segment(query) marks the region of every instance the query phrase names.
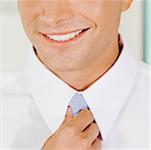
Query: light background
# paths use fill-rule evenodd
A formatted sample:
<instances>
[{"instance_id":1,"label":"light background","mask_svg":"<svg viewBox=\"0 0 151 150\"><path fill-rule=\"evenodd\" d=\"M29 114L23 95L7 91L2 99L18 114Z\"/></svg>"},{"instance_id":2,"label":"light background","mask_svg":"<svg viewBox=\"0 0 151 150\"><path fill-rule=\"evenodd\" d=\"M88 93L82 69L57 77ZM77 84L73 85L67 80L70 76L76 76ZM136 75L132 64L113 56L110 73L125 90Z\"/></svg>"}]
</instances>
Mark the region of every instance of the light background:
<instances>
[{"instance_id":1,"label":"light background","mask_svg":"<svg viewBox=\"0 0 151 150\"><path fill-rule=\"evenodd\" d=\"M149 64L151 65L151 0L145 0L144 3L144 61Z\"/></svg>"},{"instance_id":2,"label":"light background","mask_svg":"<svg viewBox=\"0 0 151 150\"><path fill-rule=\"evenodd\" d=\"M0 69L4 71L12 70L13 69L20 66L20 65L24 64L31 44L25 34L23 29L18 10L17 9L17 4L16 0L11 1L3 0L1 3L2 9L0 9L1 25L0 31L1 33L1 37L0 41L1 47L1 65ZM138 60L142 60L143 58L143 0L134 0L134 1L130 9L122 14L121 22L119 31L124 39L126 45L129 47L133 54L137 61Z\"/></svg>"}]
</instances>

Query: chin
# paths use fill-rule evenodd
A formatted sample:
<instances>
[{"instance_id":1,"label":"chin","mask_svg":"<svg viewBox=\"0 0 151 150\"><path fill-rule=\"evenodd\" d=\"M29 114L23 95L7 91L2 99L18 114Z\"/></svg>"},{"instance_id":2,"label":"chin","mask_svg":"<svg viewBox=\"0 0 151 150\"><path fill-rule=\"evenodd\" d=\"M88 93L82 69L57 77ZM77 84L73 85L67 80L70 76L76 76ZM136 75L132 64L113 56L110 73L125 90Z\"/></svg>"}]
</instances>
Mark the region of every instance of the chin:
<instances>
[{"instance_id":1,"label":"chin","mask_svg":"<svg viewBox=\"0 0 151 150\"><path fill-rule=\"evenodd\" d=\"M71 72L75 71L80 70L84 67L82 63L75 61L75 63L72 59L70 62L67 62L63 61L65 62L53 63L52 67L54 71L65 72Z\"/></svg>"}]
</instances>

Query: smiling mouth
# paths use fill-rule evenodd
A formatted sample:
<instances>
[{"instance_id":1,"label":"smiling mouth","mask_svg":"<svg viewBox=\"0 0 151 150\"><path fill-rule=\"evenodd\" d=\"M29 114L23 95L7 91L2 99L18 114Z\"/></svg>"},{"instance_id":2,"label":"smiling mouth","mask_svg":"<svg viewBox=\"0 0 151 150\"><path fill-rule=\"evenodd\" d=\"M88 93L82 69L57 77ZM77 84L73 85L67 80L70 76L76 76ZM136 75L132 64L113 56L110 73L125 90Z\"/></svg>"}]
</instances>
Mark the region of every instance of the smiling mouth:
<instances>
[{"instance_id":1,"label":"smiling mouth","mask_svg":"<svg viewBox=\"0 0 151 150\"><path fill-rule=\"evenodd\" d=\"M45 40L46 40L50 43L63 44L70 42L76 41L77 40L81 38L90 28L85 28L87 29L80 30L73 32L72 32L65 34L59 33L61 34L42 34Z\"/></svg>"}]
</instances>

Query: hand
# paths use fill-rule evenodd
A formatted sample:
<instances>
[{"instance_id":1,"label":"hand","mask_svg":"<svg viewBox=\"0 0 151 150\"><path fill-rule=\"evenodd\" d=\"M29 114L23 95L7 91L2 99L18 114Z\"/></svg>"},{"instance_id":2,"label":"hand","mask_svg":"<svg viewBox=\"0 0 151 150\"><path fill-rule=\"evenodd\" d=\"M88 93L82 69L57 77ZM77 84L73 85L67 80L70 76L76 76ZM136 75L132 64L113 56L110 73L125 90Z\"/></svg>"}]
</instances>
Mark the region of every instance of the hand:
<instances>
[{"instance_id":1,"label":"hand","mask_svg":"<svg viewBox=\"0 0 151 150\"><path fill-rule=\"evenodd\" d=\"M80 111L78 115L74 117L72 114L72 111L70 107L69 107L63 123L62 124L52 136L50 136L43 146L42 149L43 150L101 150L101 142L97 137L99 133L99 129L96 123L92 122L95 120L91 111L86 109L81 111Z\"/></svg>"}]
</instances>

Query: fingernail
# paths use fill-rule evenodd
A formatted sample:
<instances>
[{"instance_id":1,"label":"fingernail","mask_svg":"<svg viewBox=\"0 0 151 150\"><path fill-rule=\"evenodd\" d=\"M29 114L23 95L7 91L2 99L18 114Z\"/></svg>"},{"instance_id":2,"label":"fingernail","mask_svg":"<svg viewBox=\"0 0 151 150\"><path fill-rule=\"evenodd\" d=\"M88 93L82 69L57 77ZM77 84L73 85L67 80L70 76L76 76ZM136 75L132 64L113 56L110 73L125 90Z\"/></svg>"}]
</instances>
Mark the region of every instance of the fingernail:
<instances>
[{"instance_id":1,"label":"fingernail","mask_svg":"<svg viewBox=\"0 0 151 150\"><path fill-rule=\"evenodd\" d=\"M68 106L67 110L67 114L72 114L72 110L70 106Z\"/></svg>"}]
</instances>

